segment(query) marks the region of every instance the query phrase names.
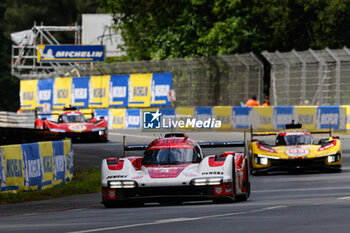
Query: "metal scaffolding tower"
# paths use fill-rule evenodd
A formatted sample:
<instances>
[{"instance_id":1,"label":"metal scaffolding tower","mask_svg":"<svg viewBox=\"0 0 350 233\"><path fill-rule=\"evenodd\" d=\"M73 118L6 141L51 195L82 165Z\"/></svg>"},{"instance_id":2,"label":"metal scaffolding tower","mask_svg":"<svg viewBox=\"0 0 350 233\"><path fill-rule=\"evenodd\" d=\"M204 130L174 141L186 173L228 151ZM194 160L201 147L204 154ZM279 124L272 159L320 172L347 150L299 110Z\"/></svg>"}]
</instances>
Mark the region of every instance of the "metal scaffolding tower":
<instances>
[{"instance_id":1,"label":"metal scaffolding tower","mask_svg":"<svg viewBox=\"0 0 350 233\"><path fill-rule=\"evenodd\" d=\"M37 63L37 45L60 45L59 41L54 37L54 33L58 32L69 33L74 33L74 40L71 44L81 45L81 27L76 25L74 26L42 26L44 25L38 26L35 23L31 30L20 32L24 36L22 42L12 46L11 67L11 74L16 77L22 80L29 79L47 78L69 76L73 75L69 72L73 72L75 76L79 76L80 75L75 73L80 65L77 63L57 63L59 62L41 63Z\"/></svg>"}]
</instances>

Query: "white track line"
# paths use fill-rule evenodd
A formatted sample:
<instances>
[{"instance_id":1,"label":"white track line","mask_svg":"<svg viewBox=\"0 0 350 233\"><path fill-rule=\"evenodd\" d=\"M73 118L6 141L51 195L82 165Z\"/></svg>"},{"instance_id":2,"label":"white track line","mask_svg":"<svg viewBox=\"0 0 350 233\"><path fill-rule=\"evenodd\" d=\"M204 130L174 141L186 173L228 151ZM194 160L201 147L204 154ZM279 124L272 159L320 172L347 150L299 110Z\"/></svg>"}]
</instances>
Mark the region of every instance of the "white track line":
<instances>
[{"instance_id":1,"label":"white track line","mask_svg":"<svg viewBox=\"0 0 350 233\"><path fill-rule=\"evenodd\" d=\"M103 228L99 228L87 230L78 231L70 232L71 233L85 233L94 232L107 231L121 229L137 227L143 226L154 225L182 222L190 221L194 221L212 218L218 218L223 217L240 215L254 213L267 211L284 208L288 207L286 206L270 206L272 207L268 207L260 209L247 211L232 213L223 214L215 215L211 215L199 217L189 218L176 218L159 220L151 222L145 223L140 223L128 225L120 226L109 227Z\"/></svg>"}]
</instances>

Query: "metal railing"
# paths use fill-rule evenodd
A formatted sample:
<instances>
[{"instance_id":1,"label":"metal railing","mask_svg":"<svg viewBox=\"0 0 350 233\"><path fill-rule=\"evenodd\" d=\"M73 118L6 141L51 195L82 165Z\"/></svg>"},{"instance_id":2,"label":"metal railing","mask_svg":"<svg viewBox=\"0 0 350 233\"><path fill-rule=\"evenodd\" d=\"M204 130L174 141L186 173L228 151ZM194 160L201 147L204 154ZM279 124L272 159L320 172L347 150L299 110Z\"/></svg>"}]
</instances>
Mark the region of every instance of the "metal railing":
<instances>
[{"instance_id":1,"label":"metal railing","mask_svg":"<svg viewBox=\"0 0 350 233\"><path fill-rule=\"evenodd\" d=\"M270 98L273 105L317 105L347 105L350 101L350 50L345 47L342 49L334 49L314 50L310 49L305 51L278 52L262 52L262 54L268 61L271 65L270 79Z\"/></svg>"},{"instance_id":2,"label":"metal railing","mask_svg":"<svg viewBox=\"0 0 350 233\"><path fill-rule=\"evenodd\" d=\"M256 95L261 100L263 96L263 65L253 52L246 54L239 54L206 58L196 58L155 61L122 62L112 63L90 64L82 64L77 68L79 76L108 75L128 74L139 73L152 73L171 72L173 76L173 88L176 93L176 106L198 106L231 105L236 106L245 101L252 95ZM65 70L60 73L69 73L71 70Z\"/></svg>"},{"instance_id":3,"label":"metal railing","mask_svg":"<svg viewBox=\"0 0 350 233\"><path fill-rule=\"evenodd\" d=\"M0 127L7 127L26 128L30 128L34 129L35 116L34 112L24 112L19 114L12 112L10 112L0 111Z\"/></svg>"}]
</instances>

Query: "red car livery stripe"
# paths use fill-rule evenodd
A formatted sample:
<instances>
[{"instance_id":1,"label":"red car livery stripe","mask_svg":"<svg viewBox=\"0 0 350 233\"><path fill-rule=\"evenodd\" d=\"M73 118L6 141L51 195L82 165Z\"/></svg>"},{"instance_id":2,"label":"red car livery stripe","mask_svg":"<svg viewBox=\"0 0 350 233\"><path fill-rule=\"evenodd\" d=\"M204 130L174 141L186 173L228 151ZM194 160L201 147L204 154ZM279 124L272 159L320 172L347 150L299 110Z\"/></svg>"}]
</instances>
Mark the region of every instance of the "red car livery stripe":
<instances>
[{"instance_id":1,"label":"red car livery stripe","mask_svg":"<svg viewBox=\"0 0 350 233\"><path fill-rule=\"evenodd\" d=\"M178 177L185 168L191 164L181 164L176 166L172 165L164 166L165 165L146 166L150 177L155 179L160 178L174 178Z\"/></svg>"}]
</instances>

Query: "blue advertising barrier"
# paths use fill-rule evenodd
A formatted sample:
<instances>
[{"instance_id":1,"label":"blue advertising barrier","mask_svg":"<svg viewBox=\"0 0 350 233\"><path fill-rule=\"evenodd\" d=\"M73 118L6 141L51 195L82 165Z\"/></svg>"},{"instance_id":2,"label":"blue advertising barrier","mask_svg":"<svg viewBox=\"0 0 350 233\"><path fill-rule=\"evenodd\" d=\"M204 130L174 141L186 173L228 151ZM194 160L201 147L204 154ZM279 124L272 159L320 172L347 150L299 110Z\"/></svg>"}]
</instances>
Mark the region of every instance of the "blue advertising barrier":
<instances>
[{"instance_id":1,"label":"blue advertising barrier","mask_svg":"<svg viewBox=\"0 0 350 233\"><path fill-rule=\"evenodd\" d=\"M42 109L44 104L50 105L47 107L50 109L51 109L53 104L53 91L54 79L40 79L39 81L38 79L37 90L37 107L40 109Z\"/></svg>"},{"instance_id":2,"label":"blue advertising barrier","mask_svg":"<svg viewBox=\"0 0 350 233\"><path fill-rule=\"evenodd\" d=\"M126 107L128 104L129 82L130 75L111 75L110 79L109 96L109 107Z\"/></svg>"},{"instance_id":3,"label":"blue advertising barrier","mask_svg":"<svg viewBox=\"0 0 350 233\"><path fill-rule=\"evenodd\" d=\"M232 119L231 124L232 124L232 128L243 129L249 129L251 124L250 118L250 114L252 109L251 107L233 107L232 110L232 116L231 114Z\"/></svg>"},{"instance_id":4,"label":"blue advertising barrier","mask_svg":"<svg viewBox=\"0 0 350 233\"><path fill-rule=\"evenodd\" d=\"M141 110L139 109L127 109L125 113L125 128L132 128L137 129L141 127L141 116L140 118Z\"/></svg>"},{"instance_id":5,"label":"blue advertising barrier","mask_svg":"<svg viewBox=\"0 0 350 233\"><path fill-rule=\"evenodd\" d=\"M99 118L104 117L104 118L108 123L109 119L109 109L95 109L94 111L96 119L101 119Z\"/></svg>"},{"instance_id":6,"label":"blue advertising barrier","mask_svg":"<svg viewBox=\"0 0 350 233\"><path fill-rule=\"evenodd\" d=\"M203 124L202 128L211 128L212 120L212 112L213 108L211 107L195 107L194 112L194 119L195 117L196 121L209 122L208 125L209 125L208 127L204 125Z\"/></svg>"},{"instance_id":7,"label":"blue advertising barrier","mask_svg":"<svg viewBox=\"0 0 350 233\"><path fill-rule=\"evenodd\" d=\"M319 106L316 111L316 117L315 128L318 129L327 129L329 128L329 124L331 124L331 126L334 130L338 130L340 127L340 106Z\"/></svg>"},{"instance_id":8,"label":"blue advertising barrier","mask_svg":"<svg viewBox=\"0 0 350 233\"><path fill-rule=\"evenodd\" d=\"M71 103L73 107L86 108L90 107L89 106L89 87L90 77L74 77L72 81L71 94Z\"/></svg>"},{"instance_id":9,"label":"blue advertising barrier","mask_svg":"<svg viewBox=\"0 0 350 233\"><path fill-rule=\"evenodd\" d=\"M155 73L152 75L151 96L151 106L167 106L171 105L171 103L168 99L169 92L172 88L172 74L170 73Z\"/></svg>"},{"instance_id":10,"label":"blue advertising barrier","mask_svg":"<svg viewBox=\"0 0 350 233\"><path fill-rule=\"evenodd\" d=\"M42 174L43 176L42 170L39 147L38 143L31 143L29 144L23 144L21 145L22 149L23 159L25 163L25 179L24 190L28 191L31 190L41 190L42 184Z\"/></svg>"},{"instance_id":11,"label":"blue advertising barrier","mask_svg":"<svg viewBox=\"0 0 350 233\"><path fill-rule=\"evenodd\" d=\"M274 129L282 128L286 128L285 127L286 124L290 124L294 118L294 106L276 106L275 108L274 106L273 117L273 125Z\"/></svg>"}]
</instances>

